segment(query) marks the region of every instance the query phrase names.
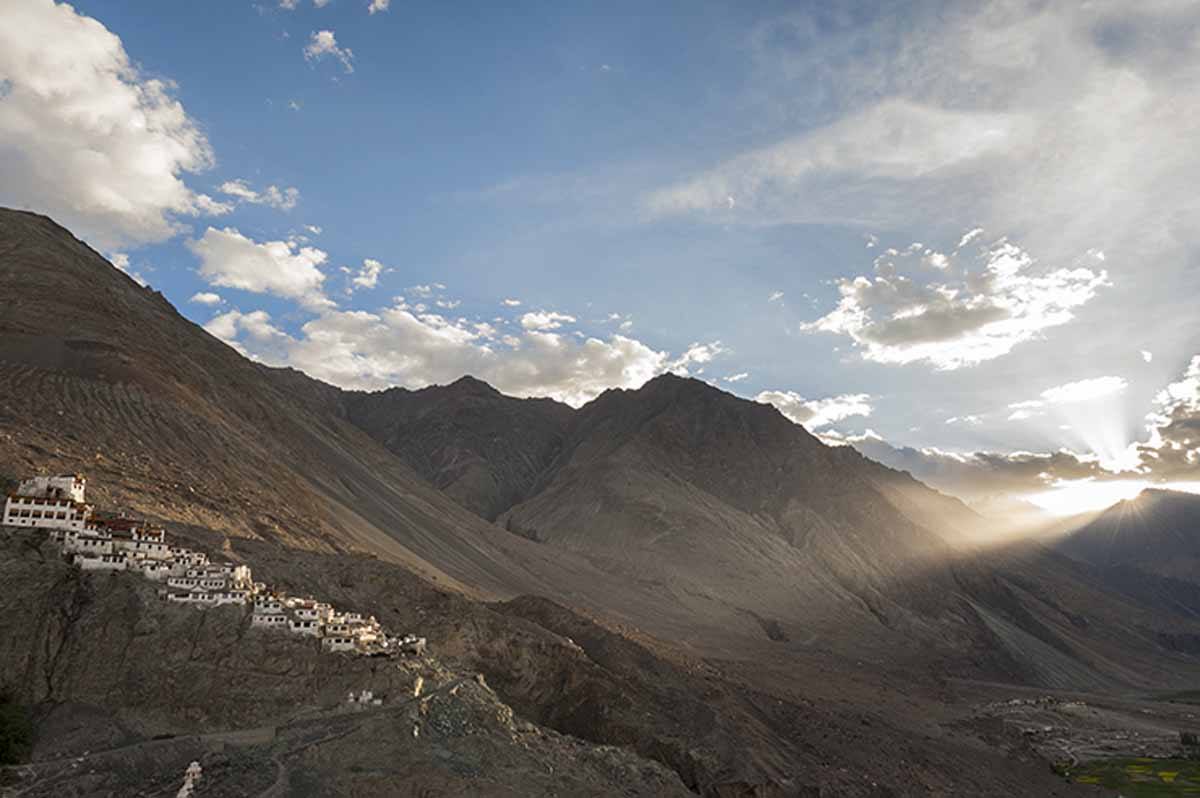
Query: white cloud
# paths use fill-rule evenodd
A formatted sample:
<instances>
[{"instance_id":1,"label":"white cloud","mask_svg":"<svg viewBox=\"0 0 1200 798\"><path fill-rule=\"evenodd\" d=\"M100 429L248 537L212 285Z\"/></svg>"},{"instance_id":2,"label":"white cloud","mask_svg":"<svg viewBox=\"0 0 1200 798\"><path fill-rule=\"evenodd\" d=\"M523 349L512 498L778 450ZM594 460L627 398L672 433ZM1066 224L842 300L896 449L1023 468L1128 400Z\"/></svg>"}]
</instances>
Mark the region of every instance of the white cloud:
<instances>
[{"instance_id":1,"label":"white cloud","mask_svg":"<svg viewBox=\"0 0 1200 798\"><path fill-rule=\"evenodd\" d=\"M291 11L296 9L298 4L298 0L279 0L279 7L282 9Z\"/></svg>"},{"instance_id":2,"label":"white cloud","mask_svg":"<svg viewBox=\"0 0 1200 798\"><path fill-rule=\"evenodd\" d=\"M507 298L502 301L503 305L510 307L517 307L521 306L522 302L520 300L512 298Z\"/></svg>"},{"instance_id":3,"label":"white cloud","mask_svg":"<svg viewBox=\"0 0 1200 798\"><path fill-rule=\"evenodd\" d=\"M354 275L351 280L352 290L356 288L372 289L377 286L379 276L384 271L385 267L380 261L368 258L364 260L362 265L358 271Z\"/></svg>"},{"instance_id":4,"label":"white cloud","mask_svg":"<svg viewBox=\"0 0 1200 798\"><path fill-rule=\"evenodd\" d=\"M1051 405L1073 404L1092 401L1110 396L1124 391L1129 383L1123 378L1112 375L1076 381L1049 388L1041 392L1038 398L1009 404L1009 409L1015 411L1009 416L1009 420L1025 420L1041 414L1041 410Z\"/></svg>"},{"instance_id":5,"label":"white cloud","mask_svg":"<svg viewBox=\"0 0 1200 798\"><path fill-rule=\"evenodd\" d=\"M138 272L131 268L129 255L127 253L116 252L109 254L108 258L112 265L129 276L140 285L144 287L148 284L145 278Z\"/></svg>"},{"instance_id":6,"label":"white cloud","mask_svg":"<svg viewBox=\"0 0 1200 798\"><path fill-rule=\"evenodd\" d=\"M1108 284L1107 273L1080 266L1050 270L1038 267L1033 258L1014 244L1002 240L977 255L940 255L946 260L935 281L924 282L904 272L918 273L911 261L928 261L932 253L917 243L901 252L891 248L875 260L874 274L840 281L841 301L827 316L801 326L802 331L820 331L848 335L861 350L864 359L885 363L928 362L941 370L973 365L1005 355L1016 346L1072 319L1074 309L1092 300L1098 288Z\"/></svg>"},{"instance_id":7,"label":"white cloud","mask_svg":"<svg viewBox=\"0 0 1200 798\"><path fill-rule=\"evenodd\" d=\"M271 365L284 365L270 356L262 357L257 352L274 352L291 340L287 334L272 324L269 314L261 310L245 313L235 309L218 315L203 326L206 331L230 345L244 355ZM249 349L238 340L239 334L245 340L251 341L253 345Z\"/></svg>"},{"instance_id":8,"label":"white cloud","mask_svg":"<svg viewBox=\"0 0 1200 798\"><path fill-rule=\"evenodd\" d=\"M209 227L200 239L188 241L187 246L200 260L199 274L212 285L235 288L260 293L266 293L297 300L309 308L320 308L332 304L324 295L322 287L325 276L319 268L327 259L326 253L313 247L299 246L295 241L280 241L256 242L233 228L216 229Z\"/></svg>"},{"instance_id":9,"label":"white cloud","mask_svg":"<svg viewBox=\"0 0 1200 798\"><path fill-rule=\"evenodd\" d=\"M316 8L322 8L329 4L332 0L313 0L313 3Z\"/></svg>"},{"instance_id":10,"label":"white cloud","mask_svg":"<svg viewBox=\"0 0 1200 798\"><path fill-rule=\"evenodd\" d=\"M376 389L396 385L417 388L436 383L448 383L468 372L488 381L501 390L517 396L549 396L578 406L611 387L637 388L679 360L620 334L604 339L528 329L519 336L504 336L501 348L494 343L495 330L486 325L451 319L400 303L376 312L326 310L302 327L297 337L280 332L261 311L246 315L235 310L213 319L205 328L250 355L270 364L294 366L313 376L347 388Z\"/></svg>"},{"instance_id":11,"label":"white cloud","mask_svg":"<svg viewBox=\"0 0 1200 798\"><path fill-rule=\"evenodd\" d=\"M378 12L383 12L388 11L390 4L390 0L371 0L368 9L369 13L373 15Z\"/></svg>"},{"instance_id":12,"label":"white cloud","mask_svg":"<svg viewBox=\"0 0 1200 798\"><path fill-rule=\"evenodd\" d=\"M749 378L750 374L747 372L742 372L730 375L723 378L723 381L727 383L735 383L743 381Z\"/></svg>"},{"instance_id":13,"label":"white cloud","mask_svg":"<svg viewBox=\"0 0 1200 798\"><path fill-rule=\"evenodd\" d=\"M885 101L843 119L826 128L736 158L697 177L650 193L645 200L647 209L655 215L691 212L719 212L722 217L730 214L725 198L733 194L740 198L739 206L761 212L782 204L807 203L800 189L824 174L853 172L868 180L883 181L923 177L1000 153L1028 134L1027 123L1011 114L948 110L897 98ZM823 214L816 207L800 215L808 221L818 220Z\"/></svg>"},{"instance_id":14,"label":"white cloud","mask_svg":"<svg viewBox=\"0 0 1200 798\"><path fill-rule=\"evenodd\" d=\"M778 290L771 293L768 298L768 302L772 303L776 302L780 300L784 297L784 292Z\"/></svg>"},{"instance_id":15,"label":"white cloud","mask_svg":"<svg viewBox=\"0 0 1200 798\"><path fill-rule=\"evenodd\" d=\"M1113 376L1106 376L1072 382L1050 388L1041 393L1042 399L1046 402L1052 404L1074 403L1092 400L1124 391L1128 384L1124 378Z\"/></svg>"},{"instance_id":16,"label":"white cloud","mask_svg":"<svg viewBox=\"0 0 1200 798\"><path fill-rule=\"evenodd\" d=\"M984 234L983 228L979 228L977 227L963 234L958 243L956 249L961 249L980 237Z\"/></svg>"},{"instance_id":17,"label":"white cloud","mask_svg":"<svg viewBox=\"0 0 1200 798\"><path fill-rule=\"evenodd\" d=\"M219 294L212 292L197 292L188 300L193 303L212 306L221 304L223 300Z\"/></svg>"},{"instance_id":18,"label":"white cloud","mask_svg":"<svg viewBox=\"0 0 1200 798\"><path fill-rule=\"evenodd\" d=\"M577 322L576 317L556 312L537 311L539 312L527 312L520 317L520 325L527 330L551 330L560 328L565 324Z\"/></svg>"},{"instance_id":19,"label":"white cloud","mask_svg":"<svg viewBox=\"0 0 1200 798\"><path fill-rule=\"evenodd\" d=\"M806 399L799 394L791 391L763 391L755 397L755 401L773 405L790 420L811 430L820 428L854 416L869 416L872 411L869 394L847 394L815 400Z\"/></svg>"},{"instance_id":20,"label":"white cloud","mask_svg":"<svg viewBox=\"0 0 1200 798\"><path fill-rule=\"evenodd\" d=\"M248 203L266 205L281 210L292 210L299 200L300 192L295 187L280 188L274 185L270 185L261 192L255 190L243 179L235 179L223 183L219 188L220 192L237 200Z\"/></svg>"},{"instance_id":21,"label":"white cloud","mask_svg":"<svg viewBox=\"0 0 1200 798\"><path fill-rule=\"evenodd\" d=\"M1153 353L1147 350L1141 350L1140 354L1144 362L1148 363L1152 362L1153 358Z\"/></svg>"},{"instance_id":22,"label":"white cloud","mask_svg":"<svg viewBox=\"0 0 1200 798\"><path fill-rule=\"evenodd\" d=\"M1087 340L1093 351L1116 350L1136 334L1160 357L1178 355L1181 338L1156 320L1185 317L1193 296L1173 289L1186 280L1200 250L1200 162L1191 143L1200 140L1200 4L1173 0L1139 3L1105 0L1082 3L1038 3L983 0L943 9L930 4L870 4L871 12L851 15L831 25L817 13L798 11L769 18L743 44L754 67L754 98L742 96L727 111L760 120L760 131L781 130L773 144L722 155L703 167L666 180L642 197L648 215L679 214L721 225L835 223L862 229L920 230L939 237L978 226L1016 240L1045 263L1067 266L1078 258L1106 265L1123 295L1103 300L1109 323L1062 332L1062 340ZM721 203L730 193L738 197L736 212ZM963 251L985 241L962 240ZM1155 309L1150 319L1137 306Z\"/></svg>"},{"instance_id":23,"label":"white cloud","mask_svg":"<svg viewBox=\"0 0 1200 798\"><path fill-rule=\"evenodd\" d=\"M690 374L695 366L699 366L695 373L702 374L706 364L710 363L714 358L726 351L720 340L708 343L693 342L685 352L668 364L667 369L673 373L682 376L686 376Z\"/></svg>"},{"instance_id":24,"label":"white cloud","mask_svg":"<svg viewBox=\"0 0 1200 798\"><path fill-rule=\"evenodd\" d=\"M1096 457L1079 454L1065 449L1055 452L1019 452L1004 453L984 451L953 452L932 448L916 448L895 446L869 430L865 435L845 437L842 442L852 445L866 456L892 468L906 471L932 487L951 493L969 501L993 498L1001 495L1018 496L1042 491L1061 481L1115 478L1114 474L1102 468Z\"/></svg>"},{"instance_id":25,"label":"white cloud","mask_svg":"<svg viewBox=\"0 0 1200 798\"><path fill-rule=\"evenodd\" d=\"M174 87L168 80L148 78L132 63L119 38L94 19L78 13L72 6L41 0L4 3L0 33L0 137L0 204L28 208L49 214L87 240L105 249L165 240L180 231L179 216L219 215L230 208L190 189L180 176L209 169L215 160L208 140L173 95Z\"/></svg>"},{"instance_id":26,"label":"white cloud","mask_svg":"<svg viewBox=\"0 0 1200 798\"><path fill-rule=\"evenodd\" d=\"M320 60L326 56L334 56L341 64L345 72L350 73L354 72L353 61L353 52L348 48L343 48L338 46L334 32L329 30L322 30L312 33L309 41L303 50L306 60L314 61Z\"/></svg>"},{"instance_id":27,"label":"white cloud","mask_svg":"<svg viewBox=\"0 0 1200 798\"><path fill-rule=\"evenodd\" d=\"M979 425L983 423L983 419L978 415L968 415L964 416L958 416L947 418L944 424L951 425L958 424Z\"/></svg>"},{"instance_id":28,"label":"white cloud","mask_svg":"<svg viewBox=\"0 0 1200 798\"><path fill-rule=\"evenodd\" d=\"M1195 480L1200 478L1200 354L1192 358L1180 379L1167 385L1155 398L1155 409L1147 416L1148 442L1136 446L1141 471L1163 479L1185 477Z\"/></svg>"}]
</instances>

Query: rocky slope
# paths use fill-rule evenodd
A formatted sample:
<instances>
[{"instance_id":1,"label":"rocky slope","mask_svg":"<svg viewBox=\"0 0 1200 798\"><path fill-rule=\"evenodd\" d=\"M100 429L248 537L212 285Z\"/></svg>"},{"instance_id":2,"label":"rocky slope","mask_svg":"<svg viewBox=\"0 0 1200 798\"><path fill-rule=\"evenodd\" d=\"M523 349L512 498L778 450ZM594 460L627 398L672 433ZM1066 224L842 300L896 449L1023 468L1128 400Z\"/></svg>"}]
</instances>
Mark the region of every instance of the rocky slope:
<instances>
[{"instance_id":1,"label":"rocky slope","mask_svg":"<svg viewBox=\"0 0 1200 798\"><path fill-rule=\"evenodd\" d=\"M573 793L598 795L708 795L890 796L920 794L1050 794L1059 784L1016 734L1001 743L963 734L950 718L893 714L872 686L863 697L828 676L807 663L790 663L814 684L805 689L758 686L734 665L683 657L634 640L545 599L528 597L488 606L442 590L379 558L292 551L251 539L234 539L224 554L253 563L256 574L293 591L318 593L345 607L375 612L389 628L414 630L429 637L432 657L398 663L319 654L314 645L283 634L251 631L233 607L211 612L160 603L146 582L130 575L83 575L60 562L35 532L10 532L0 543L0 578L20 588L0 596L0 659L7 675L0 685L36 708L40 732L34 766L21 780L33 796L162 793L193 758L205 765L206 795L264 794L282 779L291 794L531 795ZM368 688L386 698L380 715L328 713L350 691ZM178 528L194 547L216 551L223 537L198 528ZM427 706L404 704L418 674L424 678ZM909 685L904 702L932 700L917 686ZM65 766L86 749L88 770Z\"/></svg>"},{"instance_id":2,"label":"rocky slope","mask_svg":"<svg viewBox=\"0 0 1200 798\"><path fill-rule=\"evenodd\" d=\"M550 399L516 399L504 395L480 380L464 377L448 386L435 386L417 391L394 388L376 393L352 392L343 397L347 418L411 466L428 481L468 509L489 520L531 495L545 467L558 455L573 409Z\"/></svg>"},{"instance_id":3,"label":"rocky slope","mask_svg":"<svg viewBox=\"0 0 1200 798\"><path fill-rule=\"evenodd\" d=\"M457 671L433 656L386 660L320 653L317 641L252 629L243 609L228 606L210 611L169 605L156 598L152 584L131 574L87 576L63 562L41 533L8 529L0 543L0 578L7 587L0 601L0 657L4 691L36 710L39 731L33 764L4 776L23 795L90 795L174 794L185 767L194 757L206 768L203 795L248 795L277 788L280 795L558 795L565 788L582 795L689 795L673 771L623 749L586 744L520 720L475 671ZM347 712L343 706L347 692L369 689L385 701L382 708ZM412 699L418 678L423 699Z\"/></svg>"},{"instance_id":4,"label":"rocky slope","mask_svg":"<svg viewBox=\"0 0 1200 798\"><path fill-rule=\"evenodd\" d=\"M341 391L291 370L272 369L250 361L178 314L161 295L140 286L48 218L0 209L0 383L0 479L35 473L80 471L92 478L92 498L104 506L305 548L372 552L467 593L498 597L556 589L556 585L605 583L594 567L578 559L551 557L528 542L502 534L442 492L348 421Z\"/></svg>"}]
</instances>

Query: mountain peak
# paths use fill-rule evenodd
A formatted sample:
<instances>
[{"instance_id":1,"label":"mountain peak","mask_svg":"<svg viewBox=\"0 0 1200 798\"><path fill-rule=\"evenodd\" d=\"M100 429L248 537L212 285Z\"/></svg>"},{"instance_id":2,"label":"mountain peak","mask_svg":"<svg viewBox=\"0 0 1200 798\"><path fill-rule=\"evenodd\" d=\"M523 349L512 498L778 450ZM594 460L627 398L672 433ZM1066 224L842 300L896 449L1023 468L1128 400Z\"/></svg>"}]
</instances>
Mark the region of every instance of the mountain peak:
<instances>
[{"instance_id":1,"label":"mountain peak","mask_svg":"<svg viewBox=\"0 0 1200 798\"><path fill-rule=\"evenodd\" d=\"M461 394L473 394L478 395L499 396L502 394L497 389L488 383L471 375L464 375L446 386L445 388Z\"/></svg>"}]
</instances>

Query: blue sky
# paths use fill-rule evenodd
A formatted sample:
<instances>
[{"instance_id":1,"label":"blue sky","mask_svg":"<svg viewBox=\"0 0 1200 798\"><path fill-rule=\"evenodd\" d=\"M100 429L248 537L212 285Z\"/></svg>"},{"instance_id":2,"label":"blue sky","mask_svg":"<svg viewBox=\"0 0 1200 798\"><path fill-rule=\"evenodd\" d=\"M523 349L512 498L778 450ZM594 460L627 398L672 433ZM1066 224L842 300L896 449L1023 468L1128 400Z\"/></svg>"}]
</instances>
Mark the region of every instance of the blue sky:
<instances>
[{"instance_id":1,"label":"blue sky","mask_svg":"<svg viewBox=\"0 0 1200 798\"><path fill-rule=\"evenodd\" d=\"M1200 15L1191 3L874 3L449 4L355 0L184 3L18 0L1 10L0 203L48 212L164 294L187 315L250 355L350 387L439 384L471 371L516 395L550 395L579 404L609 386L631 387L664 370L688 373L750 398L759 397L827 437L876 435L877 457L915 446L934 473L988 452L987 475L1066 448L1073 456L1024 477L1030 491L1064 480L1112 478L1111 470L1176 481L1188 478L1193 441L1163 419L1200 407L1188 381L1199 349L1195 135L1200 132ZM1175 441L1185 454L1176 466L1147 454Z\"/></svg>"}]
</instances>

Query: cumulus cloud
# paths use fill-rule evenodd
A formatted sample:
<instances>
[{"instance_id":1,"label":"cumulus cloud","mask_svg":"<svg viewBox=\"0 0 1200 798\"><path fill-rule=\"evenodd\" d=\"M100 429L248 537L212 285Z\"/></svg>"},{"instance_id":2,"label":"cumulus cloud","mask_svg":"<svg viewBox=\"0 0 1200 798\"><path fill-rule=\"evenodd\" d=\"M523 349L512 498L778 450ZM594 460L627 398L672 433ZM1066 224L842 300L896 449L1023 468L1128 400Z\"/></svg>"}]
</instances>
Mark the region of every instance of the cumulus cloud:
<instances>
[{"instance_id":1,"label":"cumulus cloud","mask_svg":"<svg viewBox=\"0 0 1200 798\"><path fill-rule=\"evenodd\" d=\"M299 201L300 194L299 190L293 187L280 188L275 185L270 185L260 192L254 189L243 179L236 179L223 183L219 188L220 192L241 202L265 205L281 210L292 210Z\"/></svg>"},{"instance_id":2,"label":"cumulus cloud","mask_svg":"<svg viewBox=\"0 0 1200 798\"><path fill-rule=\"evenodd\" d=\"M369 14L373 15L379 12L385 12L389 10L390 0L371 0L368 8Z\"/></svg>"},{"instance_id":3,"label":"cumulus cloud","mask_svg":"<svg viewBox=\"0 0 1200 798\"><path fill-rule=\"evenodd\" d=\"M363 261L362 266L353 275L351 279L351 290L358 289L372 289L377 286L378 280L385 267L380 261L368 258Z\"/></svg>"},{"instance_id":4,"label":"cumulus cloud","mask_svg":"<svg viewBox=\"0 0 1200 798\"><path fill-rule=\"evenodd\" d=\"M235 309L218 315L203 326L206 331L229 344L242 354L270 365L283 365L270 355L263 356L259 353L273 353L290 340L289 336L273 324L269 314L261 310L245 313ZM253 344L248 348L237 340L240 335Z\"/></svg>"},{"instance_id":5,"label":"cumulus cloud","mask_svg":"<svg viewBox=\"0 0 1200 798\"><path fill-rule=\"evenodd\" d=\"M755 396L756 401L773 405L790 420L805 427L811 431L854 416L869 416L872 411L869 394L847 394L820 399L810 400L793 391L764 391Z\"/></svg>"},{"instance_id":6,"label":"cumulus cloud","mask_svg":"<svg viewBox=\"0 0 1200 798\"><path fill-rule=\"evenodd\" d=\"M377 312L326 310L304 325L296 336L282 333L261 310L250 314L234 311L215 317L206 327L211 333L266 363L295 366L316 377L347 388L375 389L398 385L415 388L452 381L467 373L481 377L507 393L520 396L549 396L578 406L611 387L636 388L680 360L621 334L604 339L533 329L497 341L492 327L423 311L401 302Z\"/></svg>"},{"instance_id":7,"label":"cumulus cloud","mask_svg":"<svg viewBox=\"0 0 1200 798\"><path fill-rule=\"evenodd\" d=\"M1074 310L1092 299L1099 288L1108 284L1107 273L1081 265L1054 269L1040 267L1028 253L1005 239L972 253L955 252L949 256L915 244L902 251L891 248L874 260L874 275L843 279L839 284L840 301L835 309L823 317L801 326L802 331L836 333L850 337L866 360L898 364L925 361L944 371L969 366L1005 355L1016 346L1072 319ZM936 256L939 263L932 280L923 277L920 266Z\"/></svg>"},{"instance_id":8,"label":"cumulus cloud","mask_svg":"<svg viewBox=\"0 0 1200 798\"><path fill-rule=\"evenodd\" d=\"M774 143L724 155L656 186L642 195L646 216L681 215L718 225L839 224L863 229L912 230L943 237L976 225L1017 240L1043 263L1068 266L1078 257L1100 262L1101 251L1122 297L1103 297L1110 322L1091 331L1062 330L1062 339L1088 335L1091 347L1117 346L1140 334L1159 357L1177 355L1180 338L1134 309L1137 304L1173 318L1189 312L1190 295L1176 290L1200 254L1200 164L1190 144L1200 138L1200 4L1178 0L1143 3L1102 0L1085 3L1038 3L983 0L945 7L934 4L871 4L871 12L834 17L800 10L766 19L743 44L754 71L755 99L738 98L737 112L762 120L762 130L780 130ZM959 314L986 317L991 308L958 308ZM961 244L981 244L973 228ZM734 210L722 201L729 193L739 198ZM874 354L900 356L901 352L877 349Z\"/></svg>"},{"instance_id":9,"label":"cumulus cloud","mask_svg":"<svg viewBox=\"0 0 1200 798\"><path fill-rule=\"evenodd\" d=\"M144 277L138 272L131 267L129 255L127 253L116 252L109 254L108 258L112 265L129 276L136 282L143 287L148 284Z\"/></svg>"},{"instance_id":10,"label":"cumulus cloud","mask_svg":"<svg viewBox=\"0 0 1200 798\"><path fill-rule=\"evenodd\" d=\"M576 317L556 312L537 311L523 314L520 319L521 326L527 330L552 330L560 328L565 324L576 323Z\"/></svg>"},{"instance_id":11,"label":"cumulus cloud","mask_svg":"<svg viewBox=\"0 0 1200 798\"><path fill-rule=\"evenodd\" d=\"M1046 490L1057 483L1091 479L1111 479L1117 476L1101 467L1097 458L1064 450L1043 453L1031 452L1006 453L982 451L960 453L931 448L895 446L869 430L865 435L846 437L843 442L852 445L866 456L892 468L908 472L924 483L968 501L977 501L1003 495L1024 495Z\"/></svg>"},{"instance_id":12,"label":"cumulus cloud","mask_svg":"<svg viewBox=\"0 0 1200 798\"><path fill-rule=\"evenodd\" d=\"M1155 397L1155 408L1148 416L1148 441L1137 446L1141 471L1166 479L1186 477L1194 480L1200 478L1200 355L1193 357L1179 380L1171 383Z\"/></svg>"},{"instance_id":13,"label":"cumulus cloud","mask_svg":"<svg viewBox=\"0 0 1200 798\"><path fill-rule=\"evenodd\" d=\"M306 60L317 61L329 56L336 58L341 64L346 74L354 71L352 51L348 48L339 47L334 32L329 30L322 30L311 33L310 40L303 50Z\"/></svg>"},{"instance_id":14,"label":"cumulus cloud","mask_svg":"<svg viewBox=\"0 0 1200 798\"><path fill-rule=\"evenodd\" d=\"M212 285L270 294L296 300L310 308L320 308L332 304L323 294L324 273L319 268L327 259L326 253L314 247L300 246L296 241L279 241L257 242L243 235L235 228L218 229L209 227L200 239L187 241L188 248L200 259L199 275Z\"/></svg>"},{"instance_id":15,"label":"cumulus cloud","mask_svg":"<svg viewBox=\"0 0 1200 798\"><path fill-rule=\"evenodd\" d=\"M223 300L219 294L212 292L196 292L189 300L190 302L203 305L214 306L220 304Z\"/></svg>"},{"instance_id":16,"label":"cumulus cloud","mask_svg":"<svg viewBox=\"0 0 1200 798\"><path fill-rule=\"evenodd\" d=\"M708 343L693 342L683 353L668 364L668 370L680 376L687 376L695 369L695 374L702 374L706 365L719 355L726 351L720 340ZM621 329L625 329L625 325L621 325Z\"/></svg>"},{"instance_id":17,"label":"cumulus cloud","mask_svg":"<svg viewBox=\"0 0 1200 798\"><path fill-rule=\"evenodd\" d=\"M106 249L166 240L181 230L180 216L220 215L231 208L187 187L181 176L210 168L215 160L209 142L178 100L170 81L146 77L131 61L119 37L69 5L42 0L5 4L0 32L0 150L0 203L46 212L89 241Z\"/></svg>"}]
</instances>

